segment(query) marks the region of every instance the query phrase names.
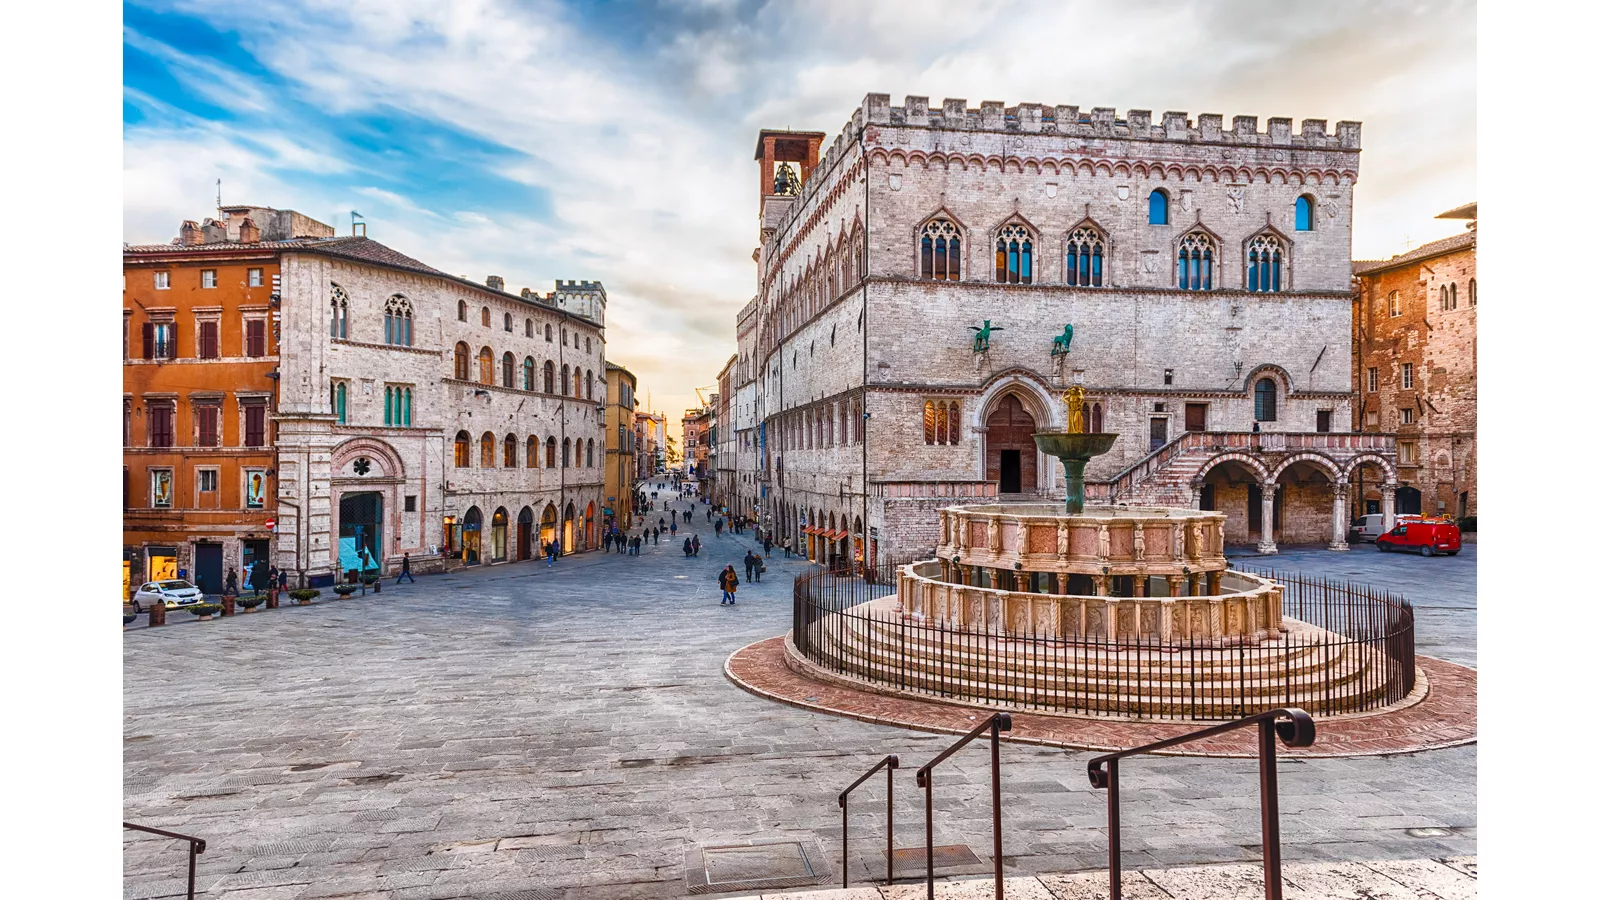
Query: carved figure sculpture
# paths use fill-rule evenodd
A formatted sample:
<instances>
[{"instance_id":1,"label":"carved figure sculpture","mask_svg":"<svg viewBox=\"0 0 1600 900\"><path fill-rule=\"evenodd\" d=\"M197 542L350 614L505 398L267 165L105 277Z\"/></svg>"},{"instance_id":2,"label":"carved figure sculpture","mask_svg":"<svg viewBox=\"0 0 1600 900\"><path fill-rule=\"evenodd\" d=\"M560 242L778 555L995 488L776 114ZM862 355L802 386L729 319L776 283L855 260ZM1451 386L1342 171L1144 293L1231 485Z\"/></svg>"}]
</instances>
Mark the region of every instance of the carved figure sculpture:
<instances>
[{"instance_id":1,"label":"carved figure sculpture","mask_svg":"<svg viewBox=\"0 0 1600 900\"><path fill-rule=\"evenodd\" d=\"M1065 326L1063 334L1054 337L1051 356L1057 356L1070 352L1070 345L1073 335L1073 327L1070 323Z\"/></svg>"},{"instance_id":2,"label":"carved figure sculpture","mask_svg":"<svg viewBox=\"0 0 1600 900\"><path fill-rule=\"evenodd\" d=\"M1067 406L1067 429L1068 433L1078 434L1085 433L1084 410L1086 390L1082 385L1074 385L1066 391L1063 398Z\"/></svg>"},{"instance_id":3,"label":"carved figure sculpture","mask_svg":"<svg viewBox=\"0 0 1600 900\"><path fill-rule=\"evenodd\" d=\"M981 328L974 326L968 326L968 329L975 332L973 343L973 350L974 354L988 352L990 339L992 332L1005 329L1000 326L991 326L991 320L985 320Z\"/></svg>"}]
</instances>

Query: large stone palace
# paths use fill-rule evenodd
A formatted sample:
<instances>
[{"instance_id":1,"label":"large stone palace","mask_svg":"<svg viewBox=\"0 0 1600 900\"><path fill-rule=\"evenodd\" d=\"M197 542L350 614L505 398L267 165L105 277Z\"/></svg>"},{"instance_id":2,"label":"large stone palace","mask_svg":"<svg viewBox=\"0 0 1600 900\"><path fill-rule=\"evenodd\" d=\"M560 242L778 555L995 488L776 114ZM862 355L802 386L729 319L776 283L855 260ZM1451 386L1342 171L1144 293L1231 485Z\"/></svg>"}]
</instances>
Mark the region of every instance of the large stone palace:
<instances>
[{"instance_id":1,"label":"large stone palace","mask_svg":"<svg viewBox=\"0 0 1600 900\"><path fill-rule=\"evenodd\" d=\"M1396 480L1393 434L1353 431L1351 208L1360 148L1359 123L1271 118L1262 132L1255 116L1164 114L1031 104L905 101L870 93L824 152L822 132L761 131L754 158L760 163L760 239L757 292L739 316L738 385L753 391L756 453L740 454L733 504L818 561L876 561L934 548L940 507L978 497L1059 498L1063 474L1034 448L1032 431L1063 428L1062 391L1075 384L1086 388L1091 429L1121 435L1088 471L1090 502L1185 506L1228 513L1226 540L1273 552L1279 540L1344 546L1354 481L1374 487L1391 516Z\"/></svg>"}]
</instances>

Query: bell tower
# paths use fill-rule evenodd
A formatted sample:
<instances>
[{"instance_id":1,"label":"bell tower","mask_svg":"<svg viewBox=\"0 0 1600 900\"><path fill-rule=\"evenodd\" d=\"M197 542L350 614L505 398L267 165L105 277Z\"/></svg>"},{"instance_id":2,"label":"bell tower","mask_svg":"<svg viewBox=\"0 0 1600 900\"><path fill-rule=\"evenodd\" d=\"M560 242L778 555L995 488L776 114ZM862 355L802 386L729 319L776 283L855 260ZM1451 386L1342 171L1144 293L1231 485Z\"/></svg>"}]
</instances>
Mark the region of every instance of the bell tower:
<instances>
[{"instance_id":1,"label":"bell tower","mask_svg":"<svg viewBox=\"0 0 1600 900\"><path fill-rule=\"evenodd\" d=\"M754 158L760 163L760 207L761 237L763 245L770 238L778 223L799 195L802 187L809 179L818 162L824 133L811 131L761 130Z\"/></svg>"}]
</instances>

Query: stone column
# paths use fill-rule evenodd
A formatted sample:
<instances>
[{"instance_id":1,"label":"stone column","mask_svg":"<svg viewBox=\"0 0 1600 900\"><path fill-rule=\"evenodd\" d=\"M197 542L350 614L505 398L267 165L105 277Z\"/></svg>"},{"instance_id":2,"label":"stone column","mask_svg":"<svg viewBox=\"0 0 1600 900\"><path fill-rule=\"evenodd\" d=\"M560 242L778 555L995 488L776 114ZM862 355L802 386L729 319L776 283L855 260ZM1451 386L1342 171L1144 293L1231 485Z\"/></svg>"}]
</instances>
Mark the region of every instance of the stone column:
<instances>
[{"instance_id":1,"label":"stone column","mask_svg":"<svg viewBox=\"0 0 1600 900\"><path fill-rule=\"evenodd\" d=\"M1185 576L1177 575L1167 575L1166 579L1168 587L1168 593L1169 597L1179 597L1183 595Z\"/></svg>"},{"instance_id":2,"label":"stone column","mask_svg":"<svg viewBox=\"0 0 1600 900\"><path fill-rule=\"evenodd\" d=\"M1222 571L1214 571L1207 574L1207 588L1206 593L1211 596L1216 596L1222 594L1222 584L1221 586L1222 575Z\"/></svg>"},{"instance_id":3,"label":"stone column","mask_svg":"<svg viewBox=\"0 0 1600 900\"><path fill-rule=\"evenodd\" d=\"M1333 485L1333 535L1328 549L1335 551L1347 551L1349 547L1346 538L1348 527L1348 519L1346 509L1346 499L1348 484L1345 480L1340 480Z\"/></svg>"},{"instance_id":4,"label":"stone column","mask_svg":"<svg viewBox=\"0 0 1600 900\"><path fill-rule=\"evenodd\" d=\"M1103 575L1092 576L1095 588L1095 596L1105 597L1109 595L1108 586L1108 577Z\"/></svg>"},{"instance_id":5,"label":"stone column","mask_svg":"<svg viewBox=\"0 0 1600 900\"><path fill-rule=\"evenodd\" d=\"M1274 541L1273 528L1274 506L1276 487L1274 482L1269 481L1261 484L1261 539L1258 545L1258 552L1262 554L1275 554L1278 550Z\"/></svg>"},{"instance_id":6,"label":"stone column","mask_svg":"<svg viewBox=\"0 0 1600 900\"><path fill-rule=\"evenodd\" d=\"M1134 596L1142 598L1147 596L1147 582L1149 576L1143 575L1139 575L1134 577Z\"/></svg>"},{"instance_id":7,"label":"stone column","mask_svg":"<svg viewBox=\"0 0 1600 900\"><path fill-rule=\"evenodd\" d=\"M1397 485L1393 483L1386 483L1380 486L1382 501L1383 528L1386 533L1394 528L1396 523L1395 502L1395 496Z\"/></svg>"}]
</instances>

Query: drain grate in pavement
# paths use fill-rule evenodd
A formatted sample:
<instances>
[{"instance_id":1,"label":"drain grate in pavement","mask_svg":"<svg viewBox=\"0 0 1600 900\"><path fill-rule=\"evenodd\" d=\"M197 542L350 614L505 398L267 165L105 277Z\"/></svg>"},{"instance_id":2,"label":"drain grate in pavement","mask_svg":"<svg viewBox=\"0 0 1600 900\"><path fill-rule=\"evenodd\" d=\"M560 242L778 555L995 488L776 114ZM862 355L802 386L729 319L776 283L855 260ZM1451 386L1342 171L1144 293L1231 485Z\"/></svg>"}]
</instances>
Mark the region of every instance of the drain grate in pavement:
<instances>
[{"instance_id":1,"label":"drain grate in pavement","mask_svg":"<svg viewBox=\"0 0 1600 900\"><path fill-rule=\"evenodd\" d=\"M699 894L809 886L823 883L829 879L831 869L814 838L809 840L769 841L699 847L686 851L685 861L686 881L690 894Z\"/></svg>"},{"instance_id":2,"label":"drain grate in pavement","mask_svg":"<svg viewBox=\"0 0 1600 900\"><path fill-rule=\"evenodd\" d=\"M941 845L933 847L933 868L937 869L978 864L980 860L967 845ZM895 850L892 855L897 869L909 870L913 865L920 871L925 871L926 847L911 847Z\"/></svg>"}]
</instances>

